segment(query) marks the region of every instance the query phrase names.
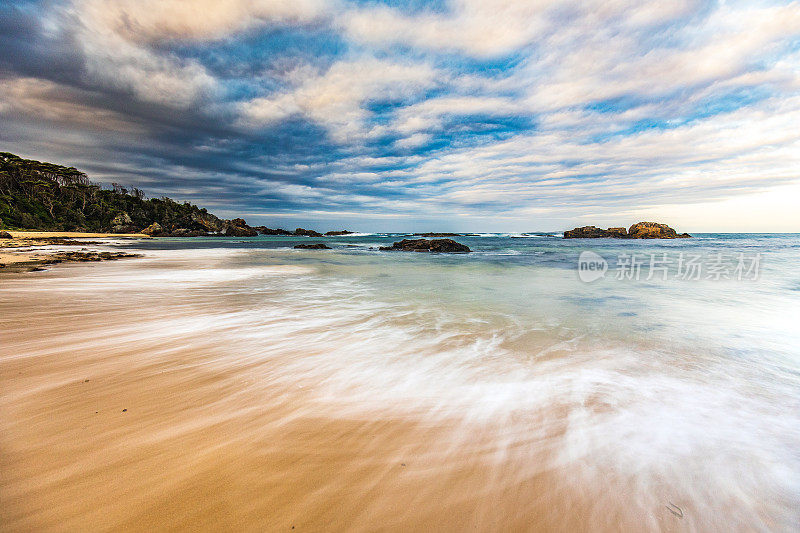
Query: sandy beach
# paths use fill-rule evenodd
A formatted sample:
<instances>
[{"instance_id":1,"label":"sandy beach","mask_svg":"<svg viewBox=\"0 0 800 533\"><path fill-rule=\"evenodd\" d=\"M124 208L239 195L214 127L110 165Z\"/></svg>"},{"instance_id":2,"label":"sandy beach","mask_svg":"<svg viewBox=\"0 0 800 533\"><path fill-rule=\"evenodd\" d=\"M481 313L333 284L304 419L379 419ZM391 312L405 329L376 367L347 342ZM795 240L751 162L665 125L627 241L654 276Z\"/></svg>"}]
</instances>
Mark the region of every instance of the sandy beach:
<instances>
[{"instance_id":1,"label":"sandy beach","mask_svg":"<svg viewBox=\"0 0 800 533\"><path fill-rule=\"evenodd\" d=\"M95 250L97 244L104 244L103 242L91 241L91 239L146 239L152 237L142 234L122 234L55 231L6 231L12 236L11 240L0 238L0 274L14 272L22 272L41 267L46 264L53 264L52 261L57 260L64 262L64 256L59 259L55 256L62 250L46 249L41 248L57 245L61 247L82 247Z\"/></svg>"}]
</instances>

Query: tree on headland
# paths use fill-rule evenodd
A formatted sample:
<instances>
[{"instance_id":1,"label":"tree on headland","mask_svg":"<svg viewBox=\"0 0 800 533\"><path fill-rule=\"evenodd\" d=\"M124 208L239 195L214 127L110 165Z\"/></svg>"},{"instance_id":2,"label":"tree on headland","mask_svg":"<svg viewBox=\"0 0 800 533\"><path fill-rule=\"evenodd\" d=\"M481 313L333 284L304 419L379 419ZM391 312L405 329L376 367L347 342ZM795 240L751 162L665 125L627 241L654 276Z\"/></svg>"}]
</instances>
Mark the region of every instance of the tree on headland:
<instances>
[{"instance_id":1,"label":"tree on headland","mask_svg":"<svg viewBox=\"0 0 800 533\"><path fill-rule=\"evenodd\" d=\"M112 189L105 189L89 180L86 174L75 168L27 159L5 152L0 152L0 228L66 231L139 231L156 222L168 231L178 228L210 232L220 231L224 226L224 222L204 209L187 202L180 203L166 197L147 199L143 191L135 187L129 189L117 183L112 184Z\"/></svg>"}]
</instances>

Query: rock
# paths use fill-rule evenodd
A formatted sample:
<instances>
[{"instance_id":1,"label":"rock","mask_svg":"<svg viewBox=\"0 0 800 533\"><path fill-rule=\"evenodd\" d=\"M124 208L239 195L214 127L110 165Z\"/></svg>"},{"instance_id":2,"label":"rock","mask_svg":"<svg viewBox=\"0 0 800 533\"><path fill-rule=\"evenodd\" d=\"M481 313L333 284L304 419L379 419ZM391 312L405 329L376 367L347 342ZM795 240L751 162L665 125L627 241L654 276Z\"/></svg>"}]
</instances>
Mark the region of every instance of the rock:
<instances>
[{"instance_id":1,"label":"rock","mask_svg":"<svg viewBox=\"0 0 800 533\"><path fill-rule=\"evenodd\" d=\"M564 239L575 238L606 238L612 236L609 231L593 226L586 226L584 227L580 227L564 232Z\"/></svg>"},{"instance_id":2,"label":"rock","mask_svg":"<svg viewBox=\"0 0 800 533\"><path fill-rule=\"evenodd\" d=\"M258 232L252 228L248 227L230 226L225 229L224 233L226 236L243 237L250 237L257 236Z\"/></svg>"},{"instance_id":3,"label":"rock","mask_svg":"<svg viewBox=\"0 0 800 533\"><path fill-rule=\"evenodd\" d=\"M666 239L691 237L685 233L680 235L672 228L667 225L653 222L640 222L631 226L628 231L628 238L637 239L646 239L661 238Z\"/></svg>"},{"instance_id":4,"label":"rock","mask_svg":"<svg viewBox=\"0 0 800 533\"><path fill-rule=\"evenodd\" d=\"M138 228L133 225L133 221L127 213L123 212L114 217L111 222L112 232L117 233L134 233L138 232Z\"/></svg>"},{"instance_id":5,"label":"rock","mask_svg":"<svg viewBox=\"0 0 800 533\"><path fill-rule=\"evenodd\" d=\"M0 231L0 239L11 239L13 238L11 234L5 231Z\"/></svg>"},{"instance_id":6,"label":"rock","mask_svg":"<svg viewBox=\"0 0 800 533\"><path fill-rule=\"evenodd\" d=\"M467 253L471 251L470 248L464 245L450 239L435 239L431 240L421 239L405 239L396 242L390 247L380 247L379 250L388 251L403 251L426 252L449 253Z\"/></svg>"},{"instance_id":7,"label":"rock","mask_svg":"<svg viewBox=\"0 0 800 533\"><path fill-rule=\"evenodd\" d=\"M205 236L208 234L204 231L198 230L193 230L185 228L179 228L174 230L166 236L173 237L194 237Z\"/></svg>"},{"instance_id":8,"label":"rock","mask_svg":"<svg viewBox=\"0 0 800 533\"><path fill-rule=\"evenodd\" d=\"M686 238L691 236L685 233L679 235L676 231L667 225L651 222L640 222L633 225L627 230L622 227L613 227L606 230L592 226L580 227L564 232L564 238L619 238L628 239L677 238Z\"/></svg>"},{"instance_id":9,"label":"rock","mask_svg":"<svg viewBox=\"0 0 800 533\"><path fill-rule=\"evenodd\" d=\"M154 222L146 228L141 231L141 233L152 236L157 236L163 232L163 228L158 222Z\"/></svg>"},{"instance_id":10,"label":"rock","mask_svg":"<svg viewBox=\"0 0 800 533\"><path fill-rule=\"evenodd\" d=\"M73 252L62 252L53 255L43 261L44 264L55 264L65 262L93 262L107 260L116 260L122 258L131 258L142 257L138 254L134 254L122 252L99 252L91 251L87 252L75 251Z\"/></svg>"},{"instance_id":11,"label":"rock","mask_svg":"<svg viewBox=\"0 0 800 533\"><path fill-rule=\"evenodd\" d=\"M294 233L295 235L302 236L317 237L321 237L324 236L320 233L312 230L308 230L301 228L297 228Z\"/></svg>"},{"instance_id":12,"label":"rock","mask_svg":"<svg viewBox=\"0 0 800 533\"><path fill-rule=\"evenodd\" d=\"M340 231L329 231L325 233L325 236L334 236L349 235L354 233L354 232L347 230L342 230Z\"/></svg>"},{"instance_id":13,"label":"rock","mask_svg":"<svg viewBox=\"0 0 800 533\"><path fill-rule=\"evenodd\" d=\"M237 218L227 222L222 232L225 236L244 237L258 236L258 232L253 228L247 225L244 219Z\"/></svg>"},{"instance_id":14,"label":"rock","mask_svg":"<svg viewBox=\"0 0 800 533\"><path fill-rule=\"evenodd\" d=\"M126 226L114 226L112 229L113 233L126 234L132 234L139 233L139 227L132 225Z\"/></svg>"},{"instance_id":15,"label":"rock","mask_svg":"<svg viewBox=\"0 0 800 533\"><path fill-rule=\"evenodd\" d=\"M123 212L114 217L111 222L111 226L128 226L133 225L133 221L127 213Z\"/></svg>"},{"instance_id":16,"label":"rock","mask_svg":"<svg viewBox=\"0 0 800 533\"><path fill-rule=\"evenodd\" d=\"M331 249L330 247L323 243L310 243L308 244L299 244L294 246L295 249Z\"/></svg>"},{"instance_id":17,"label":"rock","mask_svg":"<svg viewBox=\"0 0 800 533\"><path fill-rule=\"evenodd\" d=\"M261 234L266 235L286 235L284 236L294 235L294 233L290 231L278 228L279 229L274 229L268 228L264 226L259 226L254 228Z\"/></svg>"},{"instance_id":18,"label":"rock","mask_svg":"<svg viewBox=\"0 0 800 533\"><path fill-rule=\"evenodd\" d=\"M213 215L206 213L193 213L191 217L194 224L194 229L203 230L208 233L218 233L222 231L225 226L224 222Z\"/></svg>"}]
</instances>

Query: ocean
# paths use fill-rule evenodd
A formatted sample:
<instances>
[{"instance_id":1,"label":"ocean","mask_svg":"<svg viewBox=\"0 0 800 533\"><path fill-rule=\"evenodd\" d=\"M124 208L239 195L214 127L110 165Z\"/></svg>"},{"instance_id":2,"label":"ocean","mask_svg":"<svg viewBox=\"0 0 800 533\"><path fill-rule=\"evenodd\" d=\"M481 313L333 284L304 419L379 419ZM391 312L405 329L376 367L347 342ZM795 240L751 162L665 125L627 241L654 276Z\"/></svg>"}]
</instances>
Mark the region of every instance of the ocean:
<instances>
[{"instance_id":1,"label":"ocean","mask_svg":"<svg viewBox=\"0 0 800 533\"><path fill-rule=\"evenodd\" d=\"M284 530L292 526L332 530L426 529L430 530L655 531L793 531L800 522L800 234L703 234L676 240L563 239L553 233L453 236L473 250L468 254L434 254L377 250L409 234L363 234L315 239L287 237L160 239L108 243L109 248L141 252L144 258L89 265L65 265L0 280L2 412L3 518L12 529L152 526ZM293 244L324 241L332 250L297 250Z\"/></svg>"}]
</instances>

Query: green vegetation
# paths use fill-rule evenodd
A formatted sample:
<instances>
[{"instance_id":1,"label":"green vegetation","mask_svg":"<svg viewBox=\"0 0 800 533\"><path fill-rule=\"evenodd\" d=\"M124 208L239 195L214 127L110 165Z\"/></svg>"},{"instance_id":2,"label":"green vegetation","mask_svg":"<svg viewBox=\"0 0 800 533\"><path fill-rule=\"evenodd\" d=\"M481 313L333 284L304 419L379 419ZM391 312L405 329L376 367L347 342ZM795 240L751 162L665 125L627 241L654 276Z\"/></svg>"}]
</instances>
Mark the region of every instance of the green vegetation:
<instances>
[{"instance_id":1,"label":"green vegetation","mask_svg":"<svg viewBox=\"0 0 800 533\"><path fill-rule=\"evenodd\" d=\"M13 154L0 152L0 228L11 229L28 229L62 231L104 231L127 232L140 231L156 221L167 231L183 228L195 231L214 232L224 228L224 221L191 203L179 203L165 197L160 199L146 199L144 193L136 188L128 189L115 184L112 189L105 189L89 181L86 174L74 168L36 161L23 159Z\"/></svg>"}]
</instances>

